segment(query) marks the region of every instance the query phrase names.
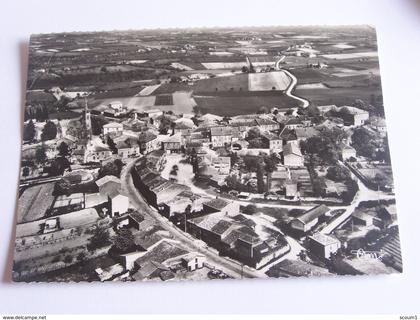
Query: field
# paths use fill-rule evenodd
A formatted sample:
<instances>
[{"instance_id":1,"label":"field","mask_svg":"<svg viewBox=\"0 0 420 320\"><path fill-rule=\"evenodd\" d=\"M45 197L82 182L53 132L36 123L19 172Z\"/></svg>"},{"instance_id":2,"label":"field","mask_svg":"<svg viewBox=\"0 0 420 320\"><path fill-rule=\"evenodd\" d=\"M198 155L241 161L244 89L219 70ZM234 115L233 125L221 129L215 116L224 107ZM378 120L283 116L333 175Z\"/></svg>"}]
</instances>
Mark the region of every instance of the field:
<instances>
[{"instance_id":1,"label":"field","mask_svg":"<svg viewBox=\"0 0 420 320\"><path fill-rule=\"evenodd\" d=\"M54 189L54 183L48 183L40 185L31 187L25 190L19 199L17 223L20 223L32 221L40 219L44 216L45 212L52 204L54 200L52 193Z\"/></svg>"},{"instance_id":2,"label":"field","mask_svg":"<svg viewBox=\"0 0 420 320\"><path fill-rule=\"evenodd\" d=\"M168 105L173 105L173 98L171 94L166 94L162 95L157 95L155 101L155 106Z\"/></svg>"},{"instance_id":3,"label":"field","mask_svg":"<svg viewBox=\"0 0 420 320\"><path fill-rule=\"evenodd\" d=\"M173 62L172 64L171 62L171 67L172 67L176 69L190 71L194 70L194 69L188 66L177 62Z\"/></svg>"},{"instance_id":4,"label":"field","mask_svg":"<svg viewBox=\"0 0 420 320\"><path fill-rule=\"evenodd\" d=\"M340 60L345 59L350 59L369 58L374 58L378 56L378 53L375 51L372 51L368 52L363 52L347 53L329 54L321 55L324 57L330 59L336 59Z\"/></svg>"},{"instance_id":5,"label":"field","mask_svg":"<svg viewBox=\"0 0 420 320\"><path fill-rule=\"evenodd\" d=\"M248 87L250 91L258 91L281 90L285 90L289 86L291 79L283 72L270 72L266 73L253 73L249 74L249 83Z\"/></svg>"},{"instance_id":6,"label":"field","mask_svg":"<svg viewBox=\"0 0 420 320\"><path fill-rule=\"evenodd\" d=\"M249 114L254 113L262 107L270 108L275 107L286 110L290 108L298 107L298 102L294 99L282 94L273 94L271 95L257 95L257 94L250 96L246 95L242 96L198 96L194 98L200 110L203 114L210 113L222 116L233 116L243 114Z\"/></svg>"},{"instance_id":7,"label":"field","mask_svg":"<svg viewBox=\"0 0 420 320\"><path fill-rule=\"evenodd\" d=\"M372 95L377 97L382 95L380 87L349 87L347 88L340 88L318 89L296 89L295 94L299 96L307 99L319 106L324 105L334 104L339 106L346 105L351 105L357 99L361 99L368 102L370 101Z\"/></svg>"},{"instance_id":8,"label":"field","mask_svg":"<svg viewBox=\"0 0 420 320\"><path fill-rule=\"evenodd\" d=\"M206 62L200 63L207 69L239 69L247 65L246 61L242 61L244 62Z\"/></svg>"},{"instance_id":9,"label":"field","mask_svg":"<svg viewBox=\"0 0 420 320\"><path fill-rule=\"evenodd\" d=\"M238 74L236 75L206 79L197 81L192 87L195 93L206 92L231 91L248 91L248 74Z\"/></svg>"},{"instance_id":10,"label":"field","mask_svg":"<svg viewBox=\"0 0 420 320\"><path fill-rule=\"evenodd\" d=\"M151 95L155 90L159 88L160 84L155 84L157 85L152 85L144 87L138 94L140 96L144 96Z\"/></svg>"}]
</instances>

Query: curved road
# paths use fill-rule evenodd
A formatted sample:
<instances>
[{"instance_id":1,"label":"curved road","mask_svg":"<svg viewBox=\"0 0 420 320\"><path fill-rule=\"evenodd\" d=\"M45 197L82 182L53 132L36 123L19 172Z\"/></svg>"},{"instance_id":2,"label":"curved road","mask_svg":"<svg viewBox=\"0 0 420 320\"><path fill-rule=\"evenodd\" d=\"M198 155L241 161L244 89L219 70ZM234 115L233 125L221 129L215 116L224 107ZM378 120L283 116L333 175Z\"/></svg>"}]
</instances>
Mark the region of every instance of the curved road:
<instances>
[{"instance_id":1,"label":"curved road","mask_svg":"<svg viewBox=\"0 0 420 320\"><path fill-rule=\"evenodd\" d=\"M249 278L262 278L267 277L264 273L243 265L231 259L219 256L218 254L210 250L202 242L183 232L176 227L169 221L160 215L157 211L152 209L143 198L135 187L132 180L131 171L132 168L138 159L135 159L126 165L121 172L121 183L122 193L128 196L131 202L139 211L147 214L155 220L161 227L170 232L173 237L190 250L199 252L205 255L209 263L218 267L220 266L224 272L236 278L246 277Z\"/></svg>"},{"instance_id":2,"label":"curved road","mask_svg":"<svg viewBox=\"0 0 420 320\"><path fill-rule=\"evenodd\" d=\"M285 58L285 56L281 56L279 60L277 60L275 66L276 70L283 71L291 80L291 82L288 87L285 91L285 94L294 99L297 100L303 104L302 107L305 108L309 106L309 101L303 98L294 95L292 92L297 83L297 78L291 73L287 70L281 68L280 66L280 62L282 62Z\"/></svg>"}]
</instances>

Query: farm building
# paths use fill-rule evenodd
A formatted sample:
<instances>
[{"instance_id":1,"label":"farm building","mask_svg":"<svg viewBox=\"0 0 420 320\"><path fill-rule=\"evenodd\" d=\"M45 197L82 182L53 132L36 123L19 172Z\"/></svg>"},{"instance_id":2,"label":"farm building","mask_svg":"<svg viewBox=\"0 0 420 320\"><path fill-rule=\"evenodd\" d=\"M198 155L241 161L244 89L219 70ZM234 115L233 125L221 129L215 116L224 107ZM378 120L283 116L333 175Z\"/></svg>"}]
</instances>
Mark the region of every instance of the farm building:
<instances>
[{"instance_id":1,"label":"farm building","mask_svg":"<svg viewBox=\"0 0 420 320\"><path fill-rule=\"evenodd\" d=\"M291 221L291 227L296 230L304 232L307 232L311 230L318 222L319 217L323 216L328 212L331 210L326 206L322 204L321 204L309 210L302 215L296 218Z\"/></svg>"},{"instance_id":2,"label":"farm building","mask_svg":"<svg viewBox=\"0 0 420 320\"><path fill-rule=\"evenodd\" d=\"M304 158L299 147L296 143L290 142L283 147L283 152L284 164L285 166L296 167L300 167L304 165Z\"/></svg>"},{"instance_id":3,"label":"farm building","mask_svg":"<svg viewBox=\"0 0 420 320\"><path fill-rule=\"evenodd\" d=\"M341 246L341 244L339 240L331 236L322 234L318 233L309 237L309 250L313 253L319 257L323 258L328 259L330 258L332 254L336 253Z\"/></svg>"}]
</instances>

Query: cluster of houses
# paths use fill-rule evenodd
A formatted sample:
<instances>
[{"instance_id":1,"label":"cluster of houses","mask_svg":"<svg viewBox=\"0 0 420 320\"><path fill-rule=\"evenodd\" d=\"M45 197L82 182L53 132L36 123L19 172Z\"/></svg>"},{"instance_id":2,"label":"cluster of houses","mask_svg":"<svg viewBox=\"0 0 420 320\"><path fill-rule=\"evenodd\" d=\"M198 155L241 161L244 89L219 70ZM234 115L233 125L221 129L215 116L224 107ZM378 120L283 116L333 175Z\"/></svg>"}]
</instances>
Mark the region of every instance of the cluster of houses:
<instances>
[{"instance_id":1,"label":"cluster of houses","mask_svg":"<svg viewBox=\"0 0 420 320\"><path fill-rule=\"evenodd\" d=\"M163 178L157 170L161 165L157 164L164 162L165 153L161 151L153 151L154 156L150 160L142 159L138 162L132 172L134 184L149 204L153 206L164 216L173 221L184 231L190 233L197 238L204 241L221 252L236 258L246 264L258 268L266 264L270 261L284 254L290 249L284 240L270 236L263 237L254 230L255 223L240 213L238 203L219 198L204 197L193 193L189 187Z\"/></svg>"}]
</instances>

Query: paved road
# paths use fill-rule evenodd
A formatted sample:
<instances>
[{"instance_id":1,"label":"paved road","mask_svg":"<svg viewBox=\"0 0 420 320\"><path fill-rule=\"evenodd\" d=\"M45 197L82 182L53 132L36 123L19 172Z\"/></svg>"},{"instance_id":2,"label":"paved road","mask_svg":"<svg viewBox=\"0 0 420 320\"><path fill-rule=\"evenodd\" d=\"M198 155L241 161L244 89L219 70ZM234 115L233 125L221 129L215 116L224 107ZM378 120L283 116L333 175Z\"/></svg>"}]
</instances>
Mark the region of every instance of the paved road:
<instances>
[{"instance_id":1,"label":"paved road","mask_svg":"<svg viewBox=\"0 0 420 320\"><path fill-rule=\"evenodd\" d=\"M352 214L361 202L365 201L374 200L387 200L396 198L392 195L387 194L381 191L375 191L367 188L359 178L352 173L352 178L356 180L358 184L359 190L355 196L352 202L349 206L341 207L346 210L338 217L331 222L320 231L321 233L326 234L330 233L345 222ZM341 208L340 206L336 208ZM343 163L340 164L344 165Z\"/></svg>"},{"instance_id":2,"label":"paved road","mask_svg":"<svg viewBox=\"0 0 420 320\"><path fill-rule=\"evenodd\" d=\"M191 236L181 231L170 222L149 206L134 186L131 174L131 169L137 160L133 160L124 167L121 173L122 193L128 196L131 202L139 211L147 214L153 218L160 226L171 233L173 237L190 250L200 252L206 256L209 264L222 267L223 271L235 278L245 277L250 278L262 278L267 277L264 273L243 265L231 259L219 256L216 252L210 251L206 245L201 241L195 239Z\"/></svg>"}]
</instances>

